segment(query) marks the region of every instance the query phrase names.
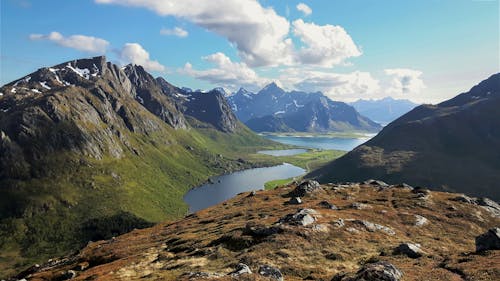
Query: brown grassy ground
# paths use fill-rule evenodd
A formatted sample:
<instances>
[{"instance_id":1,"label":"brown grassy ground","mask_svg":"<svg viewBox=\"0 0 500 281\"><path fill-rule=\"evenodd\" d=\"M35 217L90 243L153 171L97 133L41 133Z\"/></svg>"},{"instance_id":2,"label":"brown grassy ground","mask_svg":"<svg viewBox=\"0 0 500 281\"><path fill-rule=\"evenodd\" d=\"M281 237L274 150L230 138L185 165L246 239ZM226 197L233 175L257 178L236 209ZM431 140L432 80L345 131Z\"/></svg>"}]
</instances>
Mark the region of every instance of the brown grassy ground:
<instances>
[{"instance_id":1,"label":"brown grassy ground","mask_svg":"<svg viewBox=\"0 0 500 281\"><path fill-rule=\"evenodd\" d=\"M500 225L500 220L494 217L480 206L450 200L458 194L431 191L429 196L423 199L410 190L399 188L380 189L370 185L351 184L343 186L330 184L322 186L324 190L304 197L301 205L284 204L290 199L284 196L293 189L296 185L283 186L271 191L260 191L254 196L245 193L221 204L198 212L178 221L159 224L151 228L134 231L107 241L91 242L77 254L37 268L27 280L57 280L69 270L74 270L76 280L187 280L182 275L189 272L203 272L223 274L213 280L233 280L227 273L231 272L240 261L247 264L255 274L241 275L238 280L267 280L256 273L260 264L269 264L280 269L286 280L330 280L338 272L355 273L364 263L376 261L388 261L404 272L403 280L497 280L500 275L500 251L491 251L481 254L475 254L474 238L492 227ZM280 225L280 233L262 237L251 236L244 228L248 223L268 227L273 225L286 214L295 213L298 208L311 208L318 212L315 223L307 226ZM421 243L424 256L416 259L393 254L393 249L403 242ZM369 232L358 220L367 221L391 228L396 234L391 235L383 231ZM323 209L319 204L323 199L335 204L340 210ZM422 226L415 226L415 214L428 218L428 223ZM366 204L368 208L359 210L351 207L354 202ZM339 228L334 224L342 218L345 225Z\"/></svg>"}]
</instances>

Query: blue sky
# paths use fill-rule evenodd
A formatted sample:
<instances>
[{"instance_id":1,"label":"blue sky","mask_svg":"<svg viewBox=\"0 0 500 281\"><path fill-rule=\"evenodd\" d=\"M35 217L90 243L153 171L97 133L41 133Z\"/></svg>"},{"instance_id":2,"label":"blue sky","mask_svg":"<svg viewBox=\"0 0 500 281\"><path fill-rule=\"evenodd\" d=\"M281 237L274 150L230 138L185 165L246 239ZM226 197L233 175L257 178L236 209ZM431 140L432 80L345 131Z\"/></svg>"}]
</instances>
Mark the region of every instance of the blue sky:
<instances>
[{"instance_id":1,"label":"blue sky","mask_svg":"<svg viewBox=\"0 0 500 281\"><path fill-rule=\"evenodd\" d=\"M322 91L332 99L349 101L361 98L380 98L388 95L398 98L407 98L419 102L435 103L462 93L500 69L499 0L304 0L300 1L284 0L177 0L154 1L140 0L90 0L68 1L1 0L0 85L21 77L39 68L78 58L105 54L111 61L121 64L134 63L143 65L155 75L162 75L174 85L205 89L221 86L233 91L242 86L253 91L274 80L288 90Z\"/></svg>"}]
</instances>

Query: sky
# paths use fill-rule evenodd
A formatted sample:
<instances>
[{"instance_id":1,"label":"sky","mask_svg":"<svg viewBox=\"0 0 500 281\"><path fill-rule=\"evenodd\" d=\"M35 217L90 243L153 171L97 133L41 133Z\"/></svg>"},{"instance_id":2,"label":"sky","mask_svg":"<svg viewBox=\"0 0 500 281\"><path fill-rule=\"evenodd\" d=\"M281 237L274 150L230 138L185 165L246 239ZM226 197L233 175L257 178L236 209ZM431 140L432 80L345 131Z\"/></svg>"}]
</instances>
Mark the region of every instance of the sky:
<instances>
[{"instance_id":1,"label":"sky","mask_svg":"<svg viewBox=\"0 0 500 281\"><path fill-rule=\"evenodd\" d=\"M437 103L469 90L474 85L500 71L500 43L499 0L220 0L18 0L0 0L0 85L6 84L38 69L78 58L106 55L108 60L121 65L132 63L142 65L155 76L162 76L175 85L205 90L215 87L223 87L230 91L235 91L242 87L256 92L271 81L286 89L312 92L321 91L333 100L352 101L359 99L378 99L388 96L410 100L421 103Z\"/></svg>"}]
</instances>

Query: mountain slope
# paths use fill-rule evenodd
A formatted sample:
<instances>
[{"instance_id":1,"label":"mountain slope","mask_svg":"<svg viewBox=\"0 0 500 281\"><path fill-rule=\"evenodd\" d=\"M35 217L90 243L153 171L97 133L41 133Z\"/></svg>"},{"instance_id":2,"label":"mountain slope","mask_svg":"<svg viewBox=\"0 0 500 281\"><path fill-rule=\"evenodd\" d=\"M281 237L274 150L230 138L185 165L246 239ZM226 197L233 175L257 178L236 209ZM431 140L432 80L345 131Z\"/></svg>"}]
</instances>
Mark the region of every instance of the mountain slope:
<instances>
[{"instance_id":1,"label":"mountain slope","mask_svg":"<svg viewBox=\"0 0 500 281\"><path fill-rule=\"evenodd\" d=\"M228 100L239 119L252 129L258 132L266 131L277 132L287 132L291 131L308 132L351 131L355 130L366 131L378 131L382 126L361 115L352 107L342 102L332 101L321 93L290 92L286 92L274 83L271 83L255 94L250 93L243 89L241 89L233 95L228 97Z\"/></svg>"},{"instance_id":2,"label":"mountain slope","mask_svg":"<svg viewBox=\"0 0 500 281\"><path fill-rule=\"evenodd\" d=\"M379 122L383 124L387 124L393 121L414 108L419 105L407 100L401 99L401 100L390 98L392 97L387 97L382 99L376 100L360 100L350 103L360 114L367 117L376 122Z\"/></svg>"},{"instance_id":3,"label":"mountain slope","mask_svg":"<svg viewBox=\"0 0 500 281\"><path fill-rule=\"evenodd\" d=\"M495 74L471 89L470 91L437 105L421 105L388 125L374 138L323 168L313 172L308 176L324 181L354 181L377 178L390 182L407 182L414 185L430 186L437 189L456 191L479 196L488 196L500 201L500 190L498 186L500 179L500 92L500 74Z\"/></svg>"},{"instance_id":4,"label":"mountain slope","mask_svg":"<svg viewBox=\"0 0 500 281\"><path fill-rule=\"evenodd\" d=\"M161 223L151 228L139 230L109 240L90 243L78 253L31 268L16 277L32 280L58 280L63 277L71 277L75 280L283 280L291 281L306 280L334 280L345 281L380 280L407 281L430 280L494 280L500 273L500 249L476 253L476 245L485 246L489 243L474 243L477 237L500 223L498 215L494 216L494 210L500 211L500 206L492 204L488 207L475 203L475 199L460 195L417 189L402 185L388 186L378 181L359 184L329 184L320 186L313 182L283 186L271 191L259 191L252 193L243 193L223 203L188 216L178 221ZM302 204L291 204L290 195L301 193Z\"/></svg>"},{"instance_id":5,"label":"mountain slope","mask_svg":"<svg viewBox=\"0 0 500 281\"><path fill-rule=\"evenodd\" d=\"M189 188L203 182L210 176L255 165L251 163L237 160L247 153L274 144L257 136L234 119L230 120L231 132L216 129L204 119L187 115L171 96L165 95L160 84L140 66L129 65L123 69L106 61L104 57L72 61L48 68L44 68L0 88L0 268L2 274L28 263L38 262L56 254L76 249L95 238L105 238L154 222L183 215L187 209L181 198ZM218 107L229 107L225 102ZM213 107L213 103L205 105Z\"/></svg>"}]
</instances>

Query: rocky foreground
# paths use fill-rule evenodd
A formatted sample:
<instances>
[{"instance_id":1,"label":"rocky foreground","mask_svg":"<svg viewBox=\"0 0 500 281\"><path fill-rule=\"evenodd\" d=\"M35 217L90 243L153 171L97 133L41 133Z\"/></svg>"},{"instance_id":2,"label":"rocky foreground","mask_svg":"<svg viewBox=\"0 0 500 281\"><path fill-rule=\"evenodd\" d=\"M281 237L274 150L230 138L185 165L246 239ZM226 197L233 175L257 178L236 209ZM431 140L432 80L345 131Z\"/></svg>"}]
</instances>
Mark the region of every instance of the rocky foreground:
<instances>
[{"instance_id":1,"label":"rocky foreground","mask_svg":"<svg viewBox=\"0 0 500 281\"><path fill-rule=\"evenodd\" d=\"M179 221L163 223L147 229L137 230L110 240L91 242L78 253L61 259L53 259L42 265L37 265L19 274L15 279L40 280L275 280L495 280L500 276L500 216L500 205L485 198L473 198L458 194L431 191L406 185L391 186L379 181L369 181L364 183L334 184L320 185L312 180L280 187L272 191L261 191L241 194L222 204L192 214Z\"/></svg>"}]
</instances>

